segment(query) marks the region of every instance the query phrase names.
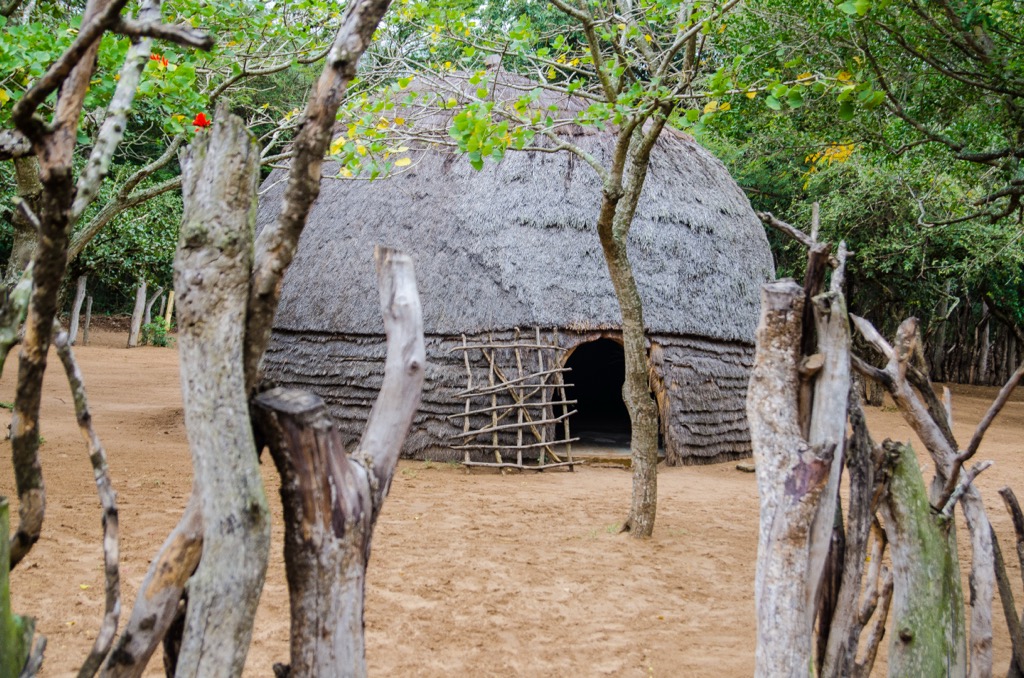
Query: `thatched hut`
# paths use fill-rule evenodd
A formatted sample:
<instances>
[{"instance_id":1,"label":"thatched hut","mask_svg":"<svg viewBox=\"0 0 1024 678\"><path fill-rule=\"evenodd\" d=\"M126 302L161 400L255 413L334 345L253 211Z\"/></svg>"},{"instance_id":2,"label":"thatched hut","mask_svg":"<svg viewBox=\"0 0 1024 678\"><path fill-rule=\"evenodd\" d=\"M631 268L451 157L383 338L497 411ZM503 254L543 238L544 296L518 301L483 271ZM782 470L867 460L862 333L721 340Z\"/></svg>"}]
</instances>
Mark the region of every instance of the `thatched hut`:
<instances>
[{"instance_id":1,"label":"thatched hut","mask_svg":"<svg viewBox=\"0 0 1024 678\"><path fill-rule=\"evenodd\" d=\"M424 145L412 148L412 168L391 178L374 182L325 179L286 281L265 368L270 380L320 393L351 443L357 440L382 377L384 345L372 257L373 246L379 242L413 255L422 302L429 364L422 405L406 443L405 455L433 459L461 458L451 447L461 429L459 392L467 387L467 368L456 346L467 341L510 341L519 327L532 338L539 327L543 341L566 347L561 360L572 368L570 397L578 401L572 435L604 435L616 427L628 435L629 422L621 403L622 349L618 343L620 315L595 228L602 186L595 172L577 157L565 152L509 152L500 164L489 163L479 172L447 148ZM686 135L667 129L651 155L650 169L630 236L631 256L643 301L666 458L669 463L706 463L748 456L751 451L744 402L752 355L760 285L773 277L773 264L764 232L745 196L719 161ZM613 135L567 126L559 132L600 159L608 158ZM257 227L275 220L283 188L281 169L263 183ZM481 353L474 354L470 371L480 383L489 368ZM511 361L510 351L497 359Z\"/></svg>"}]
</instances>

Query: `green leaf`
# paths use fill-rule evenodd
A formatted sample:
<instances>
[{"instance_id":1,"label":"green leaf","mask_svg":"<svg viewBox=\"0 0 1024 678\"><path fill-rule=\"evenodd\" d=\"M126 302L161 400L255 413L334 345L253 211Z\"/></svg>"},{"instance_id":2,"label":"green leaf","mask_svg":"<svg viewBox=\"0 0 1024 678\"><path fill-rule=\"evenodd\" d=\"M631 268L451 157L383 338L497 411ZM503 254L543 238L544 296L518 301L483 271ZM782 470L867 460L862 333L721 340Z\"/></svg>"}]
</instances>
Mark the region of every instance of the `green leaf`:
<instances>
[{"instance_id":1,"label":"green leaf","mask_svg":"<svg viewBox=\"0 0 1024 678\"><path fill-rule=\"evenodd\" d=\"M856 5L853 1L848 1L843 3L838 6L838 9L848 15L852 16L858 14L858 10Z\"/></svg>"},{"instance_id":2,"label":"green leaf","mask_svg":"<svg viewBox=\"0 0 1024 678\"><path fill-rule=\"evenodd\" d=\"M765 101L767 106L771 109L776 111L781 110L782 106L781 102L773 95L769 95Z\"/></svg>"},{"instance_id":3,"label":"green leaf","mask_svg":"<svg viewBox=\"0 0 1024 678\"><path fill-rule=\"evenodd\" d=\"M855 111L853 104L849 101L844 101L839 108L839 115L840 119L847 122L853 119Z\"/></svg>"}]
</instances>

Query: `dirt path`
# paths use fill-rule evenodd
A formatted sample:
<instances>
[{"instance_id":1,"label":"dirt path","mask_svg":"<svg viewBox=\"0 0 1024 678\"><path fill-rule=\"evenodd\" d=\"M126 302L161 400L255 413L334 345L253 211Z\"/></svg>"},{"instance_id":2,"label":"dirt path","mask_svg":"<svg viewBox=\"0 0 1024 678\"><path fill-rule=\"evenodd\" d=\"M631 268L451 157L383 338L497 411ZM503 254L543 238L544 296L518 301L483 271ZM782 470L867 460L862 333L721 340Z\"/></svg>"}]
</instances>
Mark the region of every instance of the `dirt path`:
<instances>
[{"instance_id":1,"label":"dirt path","mask_svg":"<svg viewBox=\"0 0 1024 678\"><path fill-rule=\"evenodd\" d=\"M726 465L662 469L658 522L654 539L641 543L615 533L629 502L630 474L618 469L583 469L577 473L501 476L478 471L469 477L452 465L402 461L375 537L366 604L369 666L375 676L749 676L753 670L754 620L752 594L758 511L755 478ZM191 469L185 440L175 350L155 348L122 349L125 335L95 331L92 346L78 349L98 430L107 448L120 505L125 616L149 561L181 513L190 489ZM39 630L50 638L44 676L72 675L91 645L102 613L103 585L98 504L83 443L75 425L68 389L59 371L50 370L44 389L42 454L49 504L42 540L11 577L15 610L40 617ZM1009 483L1024 499L1024 396L1018 395L989 433L978 457L997 462L978 482L1005 553L1012 553L1009 521L995 490ZM281 525L273 465L265 458L264 471L274 512L275 545L246 675L269 676L272 662L287 661L288 604L280 549ZM957 436L966 441L995 390L957 387L954 398ZM877 436L912 437L896 411L871 408L868 421ZM1004 674L1010 651L997 601L996 674ZM0 465L0 494L13 495L12 471L7 461ZM13 359L0 383L0 401L12 400ZM1021 602L1020 571L1013 562L1010 575ZM163 675L157 658L147 675Z\"/></svg>"}]
</instances>

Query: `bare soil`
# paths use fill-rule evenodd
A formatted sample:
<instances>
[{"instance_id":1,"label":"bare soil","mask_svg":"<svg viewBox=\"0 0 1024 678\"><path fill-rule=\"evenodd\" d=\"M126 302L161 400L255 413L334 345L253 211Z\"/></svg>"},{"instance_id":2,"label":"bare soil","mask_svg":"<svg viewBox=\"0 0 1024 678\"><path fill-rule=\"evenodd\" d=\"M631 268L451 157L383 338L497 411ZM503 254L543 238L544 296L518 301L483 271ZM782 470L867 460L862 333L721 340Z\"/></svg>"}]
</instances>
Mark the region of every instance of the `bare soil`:
<instances>
[{"instance_id":1,"label":"bare soil","mask_svg":"<svg viewBox=\"0 0 1024 678\"><path fill-rule=\"evenodd\" d=\"M734 464L661 469L659 485L659 511L655 537L641 543L617 532L629 502L630 472L612 468L506 476L439 463L401 462L375 536L366 603L369 667L375 676L749 676L753 670L755 624L752 598L757 537L758 505L754 475L737 471ZM190 489L191 466L184 432L176 350L164 348L125 349L126 333L94 328L92 345L75 349L85 374L96 426L106 446L120 507L124 620L150 559L182 512ZM68 389L54 357L43 395L42 458L49 499L42 539L11 577L15 610L39 617L38 629L49 638L44 676L71 675L86 655L98 629L103 603L100 510L84 445L76 426ZM978 455L996 464L977 480L1010 566L1018 602L1024 600L1009 519L995 490L1009 484L1024 498L1024 396L1015 397L990 431ZM275 469L266 456L262 464L274 515L274 551L245 674L269 676L271 663L288 660L288 601L281 555L281 517ZM954 387L957 438L966 440L996 392L990 388ZM877 437L913 438L894 408L869 408L869 424ZM1005 673L1011 650L996 600L995 674ZM14 354L0 382L0 401L13 400ZM15 495L10 465L0 467L0 494ZM160 659L153 660L148 675L161 675ZM0 424L6 424L10 414L0 410ZM883 676L884 655L875 672Z\"/></svg>"}]
</instances>

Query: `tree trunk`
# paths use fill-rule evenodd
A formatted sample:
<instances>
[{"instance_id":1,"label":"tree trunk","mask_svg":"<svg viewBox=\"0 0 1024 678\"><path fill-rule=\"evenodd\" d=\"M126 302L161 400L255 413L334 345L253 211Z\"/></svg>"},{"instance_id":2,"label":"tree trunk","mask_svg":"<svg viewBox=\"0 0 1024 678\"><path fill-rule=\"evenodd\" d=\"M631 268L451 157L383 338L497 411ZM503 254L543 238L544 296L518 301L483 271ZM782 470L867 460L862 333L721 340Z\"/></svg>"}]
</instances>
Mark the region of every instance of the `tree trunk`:
<instances>
[{"instance_id":1,"label":"tree trunk","mask_svg":"<svg viewBox=\"0 0 1024 678\"><path fill-rule=\"evenodd\" d=\"M164 316L164 324L168 331L170 330L172 318L173 318L175 302L175 292L172 288L168 295L167 304Z\"/></svg>"},{"instance_id":2,"label":"tree trunk","mask_svg":"<svg viewBox=\"0 0 1024 678\"><path fill-rule=\"evenodd\" d=\"M748 391L747 406L756 465L761 511L755 592L758 623L755 675L763 677L806 676L813 669L812 642L817 590L821 574L820 566L815 569L812 554L819 551L812 525L819 512L821 496L829 484L836 444L828 441L812 447L803 439L799 405L801 350L803 327L804 289L792 281L779 281L762 287L761 319L757 330L755 360Z\"/></svg>"},{"instance_id":3,"label":"tree trunk","mask_svg":"<svg viewBox=\"0 0 1024 678\"><path fill-rule=\"evenodd\" d=\"M255 402L260 411L261 425L282 480L281 494L286 532L284 549L291 608L291 676L366 676L363 622L365 576L372 526L372 509L366 469L348 459L338 432L320 397L304 391L276 389L257 396Z\"/></svg>"},{"instance_id":4,"label":"tree trunk","mask_svg":"<svg viewBox=\"0 0 1024 678\"><path fill-rule=\"evenodd\" d=\"M281 490L285 525L285 556L291 606L291 675L357 677L366 676L363 612L365 577L373 528L387 493L403 441L419 402L424 376L425 355L420 307L410 258L384 249L377 252L382 307L388 339L384 382L357 450L351 457L345 455L339 433L320 398L308 392L277 388L255 397L255 416L282 478Z\"/></svg>"},{"instance_id":5,"label":"tree trunk","mask_svg":"<svg viewBox=\"0 0 1024 678\"><path fill-rule=\"evenodd\" d=\"M86 297L85 312L85 317L82 332L82 345L89 345L89 334L91 322L93 298L91 294Z\"/></svg>"},{"instance_id":6,"label":"tree trunk","mask_svg":"<svg viewBox=\"0 0 1024 678\"><path fill-rule=\"evenodd\" d=\"M164 287L160 286L150 299L145 303L144 321L143 325L148 325L152 323L152 308L156 301L162 297L164 291Z\"/></svg>"},{"instance_id":7,"label":"tree trunk","mask_svg":"<svg viewBox=\"0 0 1024 678\"><path fill-rule=\"evenodd\" d=\"M76 341L79 327L79 321L82 305L86 296L87 275L83 274L77 280L76 293L72 307L69 332L69 344L74 345Z\"/></svg>"},{"instance_id":8,"label":"tree trunk","mask_svg":"<svg viewBox=\"0 0 1024 678\"><path fill-rule=\"evenodd\" d=\"M631 426L631 448L633 477L631 507L624 529L637 537L649 537L653 532L656 513L657 494L658 434L658 410L651 393L648 356L641 300L628 256L625 240L614 239L611 243L604 243L607 266L615 289L622 317L622 333L625 364L625 378L622 395L630 416Z\"/></svg>"},{"instance_id":9,"label":"tree trunk","mask_svg":"<svg viewBox=\"0 0 1024 678\"><path fill-rule=\"evenodd\" d=\"M250 421L242 359L259 160L259 152L243 122L220 107L210 134L200 134L183 159L183 199L185 207L175 263L175 288L179 302L179 348L185 419L203 523L203 546L200 564L189 584L189 600L184 635L176 676L241 676L251 637L254 616L263 584L269 554L270 520Z\"/></svg>"},{"instance_id":10,"label":"tree trunk","mask_svg":"<svg viewBox=\"0 0 1024 678\"><path fill-rule=\"evenodd\" d=\"M941 524L932 510L915 454L909 446L888 441L883 444L889 459L890 475L889 488L880 507L890 547L894 576L894 594L892 612L892 631L888 654L889 676L947 676L953 678L966 675L967 661L964 604L956 547L955 530L952 523Z\"/></svg>"},{"instance_id":11,"label":"tree trunk","mask_svg":"<svg viewBox=\"0 0 1024 678\"><path fill-rule=\"evenodd\" d=\"M625 367L623 397L631 422L632 491L630 510L622 529L637 538L651 537L654 528L657 502L658 426L658 409L652 393L649 359L641 299L628 255L628 237L647 175L651 150L665 125L667 111L657 111L648 118L648 129L644 132L642 119L635 118L621 128L617 140L610 174L604 185L597 229L605 260L620 309Z\"/></svg>"},{"instance_id":12,"label":"tree trunk","mask_svg":"<svg viewBox=\"0 0 1024 678\"><path fill-rule=\"evenodd\" d=\"M144 279L140 279L136 292L136 296L135 303L131 320L130 332L127 344L127 348L137 347L147 298L147 283Z\"/></svg>"},{"instance_id":13,"label":"tree trunk","mask_svg":"<svg viewBox=\"0 0 1024 678\"><path fill-rule=\"evenodd\" d=\"M34 630L34 619L14 614L11 608L9 580L9 544L8 540L9 526L9 506L6 497L0 497L0 651L0 678L14 678L20 676L29 656Z\"/></svg>"},{"instance_id":14,"label":"tree trunk","mask_svg":"<svg viewBox=\"0 0 1024 678\"><path fill-rule=\"evenodd\" d=\"M841 570L841 581L832 617L820 675L829 678L842 678L861 674L857 659L860 636L868 619L861 619L860 603L865 561L871 528L875 513L874 505L876 468L880 461L881 451L872 441L868 433L857 389L853 388L850 395L849 419L851 423L852 435L847 451L847 466L849 477L849 505L847 519L844 561ZM876 587L876 581L867 581L867 587Z\"/></svg>"},{"instance_id":15,"label":"tree trunk","mask_svg":"<svg viewBox=\"0 0 1024 678\"><path fill-rule=\"evenodd\" d=\"M946 317L949 313L949 298L952 288L952 281L946 281L945 292L942 296L935 314L937 321L937 328L933 335L930 355L931 359L931 376L934 381L943 382L948 380L945 366L946 348L946 337L948 321Z\"/></svg>"},{"instance_id":16,"label":"tree trunk","mask_svg":"<svg viewBox=\"0 0 1024 678\"><path fill-rule=\"evenodd\" d=\"M12 220L13 232L12 248L4 277L4 287L9 288L16 284L22 273L31 261L38 242L38 231L35 225L16 207ZM39 176L39 164L34 154L14 159L17 194L37 215L42 188Z\"/></svg>"}]
</instances>

